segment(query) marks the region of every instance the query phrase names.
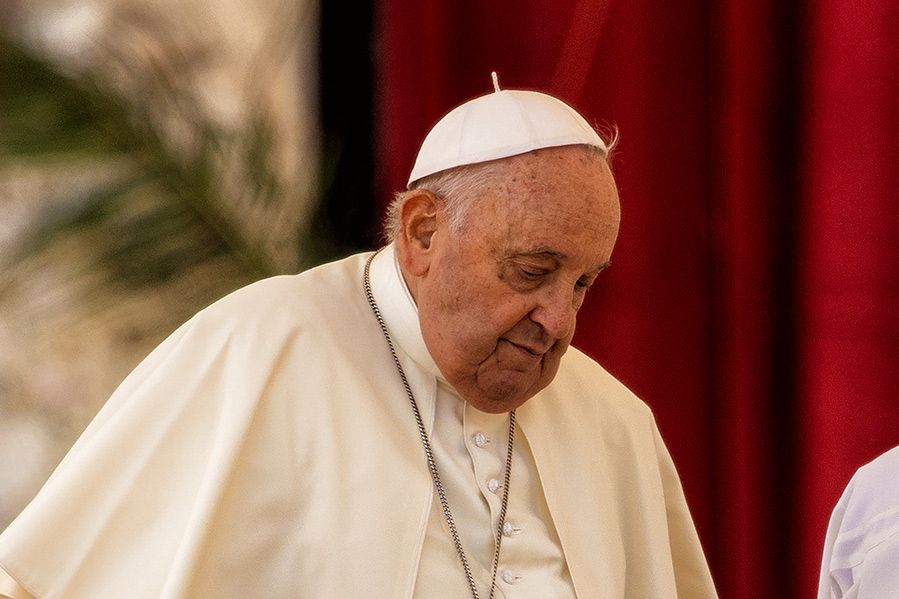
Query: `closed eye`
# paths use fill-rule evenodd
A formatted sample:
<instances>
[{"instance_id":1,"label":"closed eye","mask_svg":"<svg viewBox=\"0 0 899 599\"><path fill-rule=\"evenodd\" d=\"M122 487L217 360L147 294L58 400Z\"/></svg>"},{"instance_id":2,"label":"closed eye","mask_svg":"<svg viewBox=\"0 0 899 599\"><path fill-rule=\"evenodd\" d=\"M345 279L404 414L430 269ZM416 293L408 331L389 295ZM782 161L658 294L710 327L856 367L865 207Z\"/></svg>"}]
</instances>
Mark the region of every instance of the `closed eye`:
<instances>
[{"instance_id":1,"label":"closed eye","mask_svg":"<svg viewBox=\"0 0 899 599\"><path fill-rule=\"evenodd\" d=\"M519 271L524 278L531 280L536 280L546 275L548 271L539 268L527 266L520 266Z\"/></svg>"}]
</instances>

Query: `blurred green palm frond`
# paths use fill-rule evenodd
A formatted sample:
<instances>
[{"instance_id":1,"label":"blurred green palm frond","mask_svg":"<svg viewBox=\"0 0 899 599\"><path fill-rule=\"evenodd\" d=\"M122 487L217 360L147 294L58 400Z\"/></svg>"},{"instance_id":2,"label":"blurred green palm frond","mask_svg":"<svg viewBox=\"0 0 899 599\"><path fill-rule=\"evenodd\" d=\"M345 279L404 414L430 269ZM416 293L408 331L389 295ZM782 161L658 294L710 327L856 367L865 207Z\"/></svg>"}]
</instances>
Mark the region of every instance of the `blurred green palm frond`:
<instances>
[{"instance_id":1,"label":"blurred green palm frond","mask_svg":"<svg viewBox=\"0 0 899 599\"><path fill-rule=\"evenodd\" d=\"M80 264L88 264L92 286L87 295L97 295L108 289L140 289L162 284L212 260L227 260L239 280L198 282L226 288L286 270L297 258L276 254L268 237L271 221L282 214L277 205L290 202L288 187L274 165L273 151L277 130L269 108L263 100L242 108L245 117L227 125L210 116L201 67L215 55L214 49L177 40L169 24L144 12L121 15L114 34L94 49L89 69L65 69L0 36L0 179L16 176L16 172L75 164L76 176L33 200L39 204L0 257L0 293L11 277L24 276L36 256L77 239ZM287 22L281 31L286 43L297 33L297 22Z\"/></svg>"},{"instance_id":2,"label":"blurred green palm frond","mask_svg":"<svg viewBox=\"0 0 899 599\"><path fill-rule=\"evenodd\" d=\"M7 39L0 36L0 114L0 152L4 158L12 157L38 159L64 155L107 155L129 150L125 145L129 141L112 133L112 126L127 120L122 105L110 98L105 98L89 88L89 84L61 74L47 62L38 59Z\"/></svg>"}]
</instances>

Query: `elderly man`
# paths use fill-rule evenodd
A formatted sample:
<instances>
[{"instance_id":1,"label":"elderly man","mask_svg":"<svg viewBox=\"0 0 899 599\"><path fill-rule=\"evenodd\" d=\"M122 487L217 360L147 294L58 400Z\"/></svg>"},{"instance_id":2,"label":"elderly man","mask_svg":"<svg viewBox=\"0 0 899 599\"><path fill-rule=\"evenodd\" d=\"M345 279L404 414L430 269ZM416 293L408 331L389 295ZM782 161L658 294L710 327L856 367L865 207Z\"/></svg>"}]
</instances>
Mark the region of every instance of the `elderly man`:
<instances>
[{"instance_id":1,"label":"elderly man","mask_svg":"<svg viewBox=\"0 0 899 599\"><path fill-rule=\"evenodd\" d=\"M388 221L391 243L377 253L354 256L295 276L271 278L237 291L198 314L166 340L124 381L30 506L0 539L0 560L11 594L44 598L343 597L424 598L500 597L663 598L716 596L676 473L648 408L593 361L569 346L583 297L609 263L619 226L619 200L608 162L608 146L574 110L555 98L535 92L497 91L459 106L434 126L422 145L407 191L397 196Z\"/></svg>"}]
</instances>

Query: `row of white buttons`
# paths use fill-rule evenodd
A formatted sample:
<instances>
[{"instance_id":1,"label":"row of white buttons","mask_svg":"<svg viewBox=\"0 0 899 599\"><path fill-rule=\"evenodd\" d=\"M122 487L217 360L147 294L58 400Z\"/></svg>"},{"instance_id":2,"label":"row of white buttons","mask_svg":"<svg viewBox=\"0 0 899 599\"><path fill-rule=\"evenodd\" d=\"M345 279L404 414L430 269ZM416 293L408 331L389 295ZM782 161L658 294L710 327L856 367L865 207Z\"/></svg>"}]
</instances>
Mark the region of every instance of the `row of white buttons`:
<instances>
[{"instance_id":1,"label":"row of white buttons","mask_svg":"<svg viewBox=\"0 0 899 599\"><path fill-rule=\"evenodd\" d=\"M472 443L479 448L483 448L490 443L490 439L482 432L477 432L471 436ZM511 569L504 569L501 574L502 580L509 584L513 584L518 581L521 577L517 576ZM511 522L504 522L502 532L505 537L510 537L520 532L520 529L515 527ZM496 494L502 485L496 478L492 478L487 481L487 487L490 492Z\"/></svg>"},{"instance_id":2,"label":"row of white buttons","mask_svg":"<svg viewBox=\"0 0 899 599\"><path fill-rule=\"evenodd\" d=\"M479 448L483 448L489 444L490 444L490 440L484 432L477 432L471 436L471 440L474 445ZM496 494L502 485L499 480L495 478L490 478L487 482L487 487L490 492Z\"/></svg>"}]
</instances>

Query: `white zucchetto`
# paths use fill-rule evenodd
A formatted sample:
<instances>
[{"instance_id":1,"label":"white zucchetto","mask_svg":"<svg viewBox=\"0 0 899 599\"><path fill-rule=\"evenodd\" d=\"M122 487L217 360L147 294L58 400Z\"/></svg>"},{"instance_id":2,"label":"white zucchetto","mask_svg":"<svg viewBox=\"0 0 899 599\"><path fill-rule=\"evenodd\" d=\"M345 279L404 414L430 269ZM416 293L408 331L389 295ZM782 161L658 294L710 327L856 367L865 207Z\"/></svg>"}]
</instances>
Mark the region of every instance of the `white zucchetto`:
<instances>
[{"instance_id":1,"label":"white zucchetto","mask_svg":"<svg viewBox=\"0 0 899 599\"><path fill-rule=\"evenodd\" d=\"M423 141L408 181L409 186L426 176L455 167L500 159L543 148L580 144L592 146L607 150L606 144L583 117L561 100L541 92L518 90L500 90L494 74L494 92L470 100L453 109L435 124Z\"/></svg>"}]
</instances>

